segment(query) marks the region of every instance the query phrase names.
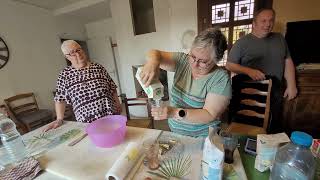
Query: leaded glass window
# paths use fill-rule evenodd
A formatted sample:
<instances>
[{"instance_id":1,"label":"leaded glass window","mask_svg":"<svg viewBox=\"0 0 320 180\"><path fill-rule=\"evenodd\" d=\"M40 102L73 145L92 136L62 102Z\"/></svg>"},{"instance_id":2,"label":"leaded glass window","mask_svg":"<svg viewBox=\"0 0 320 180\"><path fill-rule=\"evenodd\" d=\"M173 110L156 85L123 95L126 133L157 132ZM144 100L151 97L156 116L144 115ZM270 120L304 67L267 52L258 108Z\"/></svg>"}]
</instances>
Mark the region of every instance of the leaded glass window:
<instances>
[{"instance_id":1,"label":"leaded glass window","mask_svg":"<svg viewBox=\"0 0 320 180\"><path fill-rule=\"evenodd\" d=\"M255 0L212 0L212 7L211 5L212 13L212 27L219 26L221 30L227 38L228 44L229 50L235 42L242 37L251 32L252 28L252 22L255 4ZM226 50L223 60L218 65L225 65L227 58L228 53Z\"/></svg>"}]
</instances>

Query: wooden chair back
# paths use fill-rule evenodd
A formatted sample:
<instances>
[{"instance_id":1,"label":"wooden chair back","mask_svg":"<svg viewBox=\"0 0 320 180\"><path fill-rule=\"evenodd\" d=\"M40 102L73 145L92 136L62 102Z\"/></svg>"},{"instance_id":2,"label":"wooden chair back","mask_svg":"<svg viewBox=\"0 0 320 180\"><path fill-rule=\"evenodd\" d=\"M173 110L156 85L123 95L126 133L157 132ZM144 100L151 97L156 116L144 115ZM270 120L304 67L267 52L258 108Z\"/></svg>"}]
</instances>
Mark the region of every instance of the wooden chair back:
<instances>
[{"instance_id":1,"label":"wooden chair back","mask_svg":"<svg viewBox=\"0 0 320 180\"><path fill-rule=\"evenodd\" d=\"M18 121L17 120L15 117L5 104L0 104L0 109L2 113L6 115L15 123L16 127L20 134L26 134L24 133L28 132L27 127L22 123Z\"/></svg>"},{"instance_id":2,"label":"wooden chair back","mask_svg":"<svg viewBox=\"0 0 320 180\"><path fill-rule=\"evenodd\" d=\"M128 126L132 126L146 128L154 128L154 123L153 118L151 114L151 107L150 107L148 98L127 98L125 94L121 94L120 97L125 110L126 115L128 120L127 123ZM136 118L132 118L130 114L130 107L134 107L132 106L142 106L146 107L148 116L145 118L140 118L142 117Z\"/></svg>"},{"instance_id":3,"label":"wooden chair back","mask_svg":"<svg viewBox=\"0 0 320 180\"><path fill-rule=\"evenodd\" d=\"M5 99L4 101L8 107L11 112L16 116L31 112L38 111L39 109L37 102L35 98L34 93L23 93L25 94L21 94Z\"/></svg>"},{"instance_id":4,"label":"wooden chair back","mask_svg":"<svg viewBox=\"0 0 320 180\"><path fill-rule=\"evenodd\" d=\"M232 80L233 86L233 94L231 102L229 109L231 113L230 112L231 121L232 119L231 127L234 127L234 121L238 125L246 124L244 125L250 125L245 127L253 128L258 127L262 130L258 132L267 132L270 116L270 100L271 96L272 82L271 78L264 80L260 81L246 80L236 82ZM248 129L236 128L237 129L243 129L243 131L248 131Z\"/></svg>"},{"instance_id":5,"label":"wooden chair back","mask_svg":"<svg viewBox=\"0 0 320 180\"><path fill-rule=\"evenodd\" d=\"M15 95L15 96L5 99L4 100L5 103L10 112L12 112L13 117L19 122L26 126L28 131L30 131L42 126L52 121L53 119L53 115L51 110L45 109L39 109L34 93L25 93L23 94Z\"/></svg>"}]
</instances>

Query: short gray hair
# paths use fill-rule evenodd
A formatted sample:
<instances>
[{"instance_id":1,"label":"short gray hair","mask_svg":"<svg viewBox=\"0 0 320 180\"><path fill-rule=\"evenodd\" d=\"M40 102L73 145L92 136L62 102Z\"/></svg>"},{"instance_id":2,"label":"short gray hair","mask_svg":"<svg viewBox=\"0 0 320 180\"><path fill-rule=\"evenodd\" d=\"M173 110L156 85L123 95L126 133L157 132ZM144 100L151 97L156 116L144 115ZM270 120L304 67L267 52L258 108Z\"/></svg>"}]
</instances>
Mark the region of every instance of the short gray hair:
<instances>
[{"instance_id":1,"label":"short gray hair","mask_svg":"<svg viewBox=\"0 0 320 180\"><path fill-rule=\"evenodd\" d=\"M211 57L214 58L213 55L214 51L216 56L216 59L213 60L217 62L220 61L223 57L224 53L227 48L227 43L226 38L223 34L219 28L208 28L200 33L198 36L196 36L192 44L191 49L198 48L209 48L212 50Z\"/></svg>"},{"instance_id":2,"label":"short gray hair","mask_svg":"<svg viewBox=\"0 0 320 180\"><path fill-rule=\"evenodd\" d=\"M81 46L74 40L66 40L65 42L64 40L61 46L61 49L64 54L69 53L67 51L67 47L68 47L73 44L78 45L80 48Z\"/></svg>"}]
</instances>

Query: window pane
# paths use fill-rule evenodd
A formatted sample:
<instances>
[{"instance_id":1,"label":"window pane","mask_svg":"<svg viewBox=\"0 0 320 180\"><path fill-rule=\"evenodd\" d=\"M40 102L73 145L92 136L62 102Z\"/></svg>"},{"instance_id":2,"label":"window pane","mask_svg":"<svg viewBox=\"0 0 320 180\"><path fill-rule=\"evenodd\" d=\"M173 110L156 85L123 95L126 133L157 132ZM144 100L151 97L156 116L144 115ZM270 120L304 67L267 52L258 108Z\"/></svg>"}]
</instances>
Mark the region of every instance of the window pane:
<instances>
[{"instance_id":1,"label":"window pane","mask_svg":"<svg viewBox=\"0 0 320 180\"><path fill-rule=\"evenodd\" d=\"M228 43L229 28L230 27L223 27L225 28L220 28L221 31L225 36Z\"/></svg>"},{"instance_id":2,"label":"window pane","mask_svg":"<svg viewBox=\"0 0 320 180\"><path fill-rule=\"evenodd\" d=\"M212 6L212 24L218 23L229 22L229 15L230 3L224 3L226 4L221 4Z\"/></svg>"},{"instance_id":3,"label":"window pane","mask_svg":"<svg viewBox=\"0 0 320 180\"><path fill-rule=\"evenodd\" d=\"M251 32L252 30L252 24L247 24L249 25L234 26L233 35L233 43L245 35Z\"/></svg>"},{"instance_id":4,"label":"window pane","mask_svg":"<svg viewBox=\"0 0 320 180\"><path fill-rule=\"evenodd\" d=\"M222 59L222 60L217 63L218 66L225 66L227 61L228 54L228 50L227 49L224 53L224 55Z\"/></svg>"},{"instance_id":5,"label":"window pane","mask_svg":"<svg viewBox=\"0 0 320 180\"><path fill-rule=\"evenodd\" d=\"M235 22L237 20L241 20L253 18L254 8L254 0L242 0L244 1L239 1L235 2L234 18Z\"/></svg>"}]
</instances>

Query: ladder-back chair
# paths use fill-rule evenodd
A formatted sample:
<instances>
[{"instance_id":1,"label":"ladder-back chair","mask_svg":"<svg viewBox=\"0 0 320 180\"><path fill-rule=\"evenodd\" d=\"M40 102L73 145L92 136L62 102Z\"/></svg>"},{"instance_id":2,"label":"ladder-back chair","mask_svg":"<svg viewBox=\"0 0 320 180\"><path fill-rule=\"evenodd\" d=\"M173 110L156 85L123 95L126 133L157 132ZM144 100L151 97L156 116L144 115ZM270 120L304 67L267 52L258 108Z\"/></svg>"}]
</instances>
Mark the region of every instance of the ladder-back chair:
<instances>
[{"instance_id":1,"label":"ladder-back chair","mask_svg":"<svg viewBox=\"0 0 320 180\"><path fill-rule=\"evenodd\" d=\"M247 135L255 136L258 134L266 134L268 128L270 116L270 103L272 83L272 78L260 81L244 80L240 75L240 78L236 77L232 79L233 94L231 102L229 108L231 120L232 121L228 128L229 132Z\"/></svg>"}]
</instances>

